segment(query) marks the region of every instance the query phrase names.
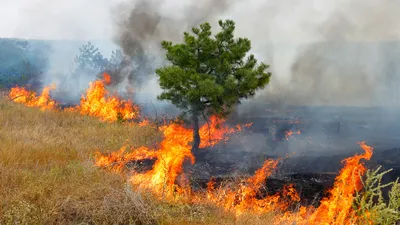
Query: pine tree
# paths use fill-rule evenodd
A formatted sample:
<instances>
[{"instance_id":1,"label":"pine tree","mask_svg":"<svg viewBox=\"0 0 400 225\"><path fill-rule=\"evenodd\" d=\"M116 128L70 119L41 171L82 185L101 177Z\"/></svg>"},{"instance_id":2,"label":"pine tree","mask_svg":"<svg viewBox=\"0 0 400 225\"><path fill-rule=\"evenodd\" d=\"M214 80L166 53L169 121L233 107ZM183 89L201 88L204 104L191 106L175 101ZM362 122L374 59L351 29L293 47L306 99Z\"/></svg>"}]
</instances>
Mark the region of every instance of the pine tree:
<instances>
[{"instance_id":1,"label":"pine tree","mask_svg":"<svg viewBox=\"0 0 400 225\"><path fill-rule=\"evenodd\" d=\"M254 96L257 90L265 87L269 82L271 73L266 71L270 65L262 63L258 63L253 54L246 56L251 48L251 42L246 38L234 38L235 24L233 20L219 21L219 25L222 30L212 37L211 27L209 23L201 24L199 28L194 27L191 34L187 32L184 33L184 43L178 44L174 44L168 41L163 41L162 46L166 51L166 58L170 63L170 65L155 70L159 78L159 83L163 91L157 98L161 100L169 100L176 106L184 111L184 115L189 115L193 124L193 149L198 149L200 144L199 127L199 120L202 116L205 119L212 115L217 115L223 117L227 116L232 110L235 105L240 104L241 99L245 99Z\"/></svg>"}]
</instances>

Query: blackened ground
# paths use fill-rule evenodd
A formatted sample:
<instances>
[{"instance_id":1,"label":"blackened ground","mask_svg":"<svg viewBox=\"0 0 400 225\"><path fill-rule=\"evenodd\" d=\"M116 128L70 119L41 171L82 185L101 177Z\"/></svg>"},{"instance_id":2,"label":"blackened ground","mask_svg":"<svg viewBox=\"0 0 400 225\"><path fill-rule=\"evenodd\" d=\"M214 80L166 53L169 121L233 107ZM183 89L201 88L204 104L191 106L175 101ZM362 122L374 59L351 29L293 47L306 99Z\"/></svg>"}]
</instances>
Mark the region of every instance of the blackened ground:
<instances>
[{"instance_id":1,"label":"blackened ground","mask_svg":"<svg viewBox=\"0 0 400 225\"><path fill-rule=\"evenodd\" d=\"M270 177L266 179L266 189L261 190L262 194L272 194L280 193L285 185L293 184L300 195L302 205L317 205L323 196L327 196L327 192L332 186L343 165L340 161L352 155L348 154L343 155L323 156L312 156L290 157L285 159L281 159L275 171ZM221 152L202 149L195 153L196 159L196 163L192 165L187 164L185 170L191 178L193 187L201 189L206 188L209 180L212 179L219 185L229 182L237 182L253 175L256 170L262 167L262 163L265 159L270 158L278 159L276 156L260 155L259 157L236 153L229 153L225 155ZM387 183L395 180L400 177L400 149L395 148L376 152L370 161L364 161L367 167L373 169L382 166L382 171L392 168L392 171L384 176L383 183ZM384 192L384 197L387 197L387 188ZM312 165L320 165L317 167Z\"/></svg>"},{"instance_id":2,"label":"blackened ground","mask_svg":"<svg viewBox=\"0 0 400 225\"><path fill-rule=\"evenodd\" d=\"M335 173L297 173L295 174L288 174L282 177L278 178L268 178L265 182L265 186L260 189L257 197L262 198L266 196L271 196L277 194L277 193L282 194L283 192L283 188L292 183L299 194L301 199L300 204L303 205L317 205L323 197L328 197L328 191L333 185L334 179L336 175ZM226 186L238 187L237 184L244 180L247 176L238 176L234 177L224 176L217 177L212 178L215 187ZM206 189L207 185L210 180L206 179L192 179L192 184L195 189L202 190Z\"/></svg>"},{"instance_id":3,"label":"blackened ground","mask_svg":"<svg viewBox=\"0 0 400 225\"><path fill-rule=\"evenodd\" d=\"M393 109L321 107L317 108L298 107L284 110L267 110L260 116L249 115L233 116L227 121L231 125L252 123L251 127L240 133L233 135L227 143L211 148L199 150L193 153L197 159L195 165L187 165L185 169L191 177L195 186L204 188L209 179L213 177L220 183L240 177L247 177L253 175L256 170L262 167L263 162L269 158L280 159L280 163L274 174L266 180L266 188L270 194L277 193L286 185L293 183L300 194L304 204L311 204L319 201L333 184L336 176L343 166L342 160L351 156L364 153L357 143L363 141L375 149L371 160L364 161L368 168L374 169L381 165L383 170L394 169L384 176L383 183L391 182L400 177L400 125L400 120Z\"/></svg>"},{"instance_id":4,"label":"blackened ground","mask_svg":"<svg viewBox=\"0 0 400 225\"><path fill-rule=\"evenodd\" d=\"M262 167L264 161L269 158L280 159L280 163L274 174L266 180L266 189L261 190L260 195L279 193L285 185L294 184L302 200L302 204L306 205L318 203L333 184L335 178L343 166L342 160L355 154L361 154L365 152L358 146L357 142L364 141L375 149L371 160L365 162L368 168L375 168L380 165L385 169L394 169L384 177L383 184L400 178L400 118L390 110L350 108L307 108L303 107L285 110L268 111L262 116L232 116L227 123L231 125L252 123L251 127L237 134L233 135L227 143L222 143L212 148L203 149L193 152L196 159L196 164L185 163L184 170L188 175L194 188L199 189L204 189L211 178L215 179L217 185L238 181L254 174L256 170ZM153 161L144 161L140 162L132 162L129 167L141 172L151 169ZM291 136L287 135L291 131Z\"/></svg>"}]
</instances>

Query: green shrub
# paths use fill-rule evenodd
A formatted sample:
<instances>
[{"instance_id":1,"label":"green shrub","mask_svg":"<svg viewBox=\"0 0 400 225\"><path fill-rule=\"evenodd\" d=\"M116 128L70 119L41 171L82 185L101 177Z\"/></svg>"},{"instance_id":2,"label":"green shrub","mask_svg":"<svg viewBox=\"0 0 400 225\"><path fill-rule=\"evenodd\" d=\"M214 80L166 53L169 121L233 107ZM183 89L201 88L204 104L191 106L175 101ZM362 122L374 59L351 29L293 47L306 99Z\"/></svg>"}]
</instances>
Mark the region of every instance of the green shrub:
<instances>
[{"instance_id":1,"label":"green shrub","mask_svg":"<svg viewBox=\"0 0 400 225\"><path fill-rule=\"evenodd\" d=\"M356 194L354 202L354 207L356 211L359 218L359 224L371 224L390 225L395 224L400 221L400 184L397 180L393 182L386 184L382 184L382 178L385 174L390 173L391 169L380 173L381 167L380 167L375 170L368 170L365 178L363 182L363 189ZM391 186L391 189L388 194L389 198L386 202L383 195L383 189L388 187Z\"/></svg>"}]
</instances>

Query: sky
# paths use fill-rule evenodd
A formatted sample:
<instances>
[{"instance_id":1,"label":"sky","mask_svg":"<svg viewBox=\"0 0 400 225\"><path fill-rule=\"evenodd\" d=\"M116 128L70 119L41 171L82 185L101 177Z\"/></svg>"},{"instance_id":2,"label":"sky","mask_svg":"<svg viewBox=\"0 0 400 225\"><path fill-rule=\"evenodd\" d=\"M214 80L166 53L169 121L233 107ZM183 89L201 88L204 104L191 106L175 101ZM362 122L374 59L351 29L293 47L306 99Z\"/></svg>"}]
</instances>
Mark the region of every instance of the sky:
<instances>
[{"instance_id":1,"label":"sky","mask_svg":"<svg viewBox=\"0 0 400 225\"><path fill-rule=\"evenodd\" d=\"M110 18L110 8L121 0L70 0L66 1L62 0L0 0L0 15L2 15L0 22L0 37L11 37L41 39L110 39L112 35L112 21Z\"/></svg>"}]
</instances>

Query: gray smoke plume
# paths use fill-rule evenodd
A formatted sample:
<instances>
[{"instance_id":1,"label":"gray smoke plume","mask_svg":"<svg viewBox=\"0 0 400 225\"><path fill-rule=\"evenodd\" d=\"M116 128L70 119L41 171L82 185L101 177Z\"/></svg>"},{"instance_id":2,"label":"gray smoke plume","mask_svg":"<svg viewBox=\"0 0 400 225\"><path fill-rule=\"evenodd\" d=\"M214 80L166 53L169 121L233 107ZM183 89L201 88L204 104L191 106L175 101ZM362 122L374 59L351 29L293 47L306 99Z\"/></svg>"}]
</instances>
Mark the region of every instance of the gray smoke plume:
<instances>
[{"instance_id":1,"label":"gray smoke plume","mask_svg":"<svg viewBox=\"0 0 400 225\"><path fill-rule=\"evenodd\" d=\"M399 93L395 91L394 86L399 83L398 67L394 62L398 61L400 47L399 43L400 33L400 26L397 22L400 17L395 9L400 6L400 2L388 0L383 1L373 0L365 1L354 0L350 1L340 1L332 5L333 11L328 14L327 18L318 23L308 32L313 40L312 43L299 44L293 61L285 66L290 69L286 76L276 71L274 79L271 83L271 88L259 95L264 102L278 102L291 105L324 105L357 106L399 105ZM279 67L282 62L276 60L272 63L272 67ZM294 37L299 34L293 33Z\"/></svg>"},{"instance_id":2,"label":"gray smoke plume","mask_svg":"<svg viewBox=\"0 0 400 225\"><path fill-rule=\"evenodd\" d=\"M196 25L202 22L214 19L213 17L220 14L228 8L227 0L221 0L215 1L209 0L200 2L190 1L143 0L135 0L127 3L123 3L114 9L114 18L116 26L115 42L120 46L126 57L123 69L112 74L115 80L126 80L129 86L133 87L140 88L142 84L154 78L154 72L157 67L163 64L163 55L160 44L162 40L180 41L184 32Z\"/></svg>"},{"instance_id":3,"label":"gray smoke plume","mask_svg":"<svg viewBox=\"0 0 400 225\"><path fill-rule=\"evenodd\" d=\"M202 1L186 0L125 0L103 1L99 4L93 0L86 2L73 0L61 5L48 0L40 0L41 4L25 5L22 10L24 17L16 25L16 35L23 37L39 37L55 39L73 39L77 40L99 38L111 39L108 35L113 36L113 40L123 51L126 58L124 62L115 73L113 80L133 86L155 93L159 91L157 82L146 82L153 79L154 69L164 64L164 52L159 50L161 40L182 41L182 31L189 31L191 27L208 20L217 30L216 22L220 19L233 19L237 24L236 36L249 38L252 42L252 51L259 60L271 65L272 79L269 86L258 94L257 103L277 103L285 105L399 105L400 95L397 90L399 68L398 64L400 29L398 9L400 2L392 0L338 0L324 1L312 0L308 1L286 0L277 1L269 0L206 0ZM71 58L63 57L51 57L50 67L56 69L71 62L77 52L73 52ZM55 75L53 71L43 78L44 85L52 83ZM96 79L94 74L81 82L84 88L87 80ZM54 11L61 12L56 18L51 16ZM77 92L72 84L68 91ZM63 74L56 78L62 80ZM246 109L245 104L240 109ZM60 86L65 82L59 81Z\"/></svg>"},{"instance_id":4,"label":"gray smoke plume","mask_svg":"<svg viewBox=\"0 0 400 225\"><path fill-rule=\"evenodd\" d=\"M146 86L145 81L153 79L154 70L164 63L164 54L160 49L161 40L181 41L182 33L206 20L214 24L219 19L234 19L237 24L237 36L247 37L252 41L253 51L260 60L270 64L273 75L271 83L267 89L259 93L256 103L276 103L286 105L339 105L366 106L386 104L398 104L399 95L390 88L399 80L395 74L397 67L395 63L399 45L395 42L400 36L400 26L396 22L400 17L395 10L400 4L396 1L362 0L320 2L312 1L299 3L293 0L277 1L242 1L238 0L210 1L199 1L133 0L118 6L113 12L116 28L115 41L122 49L128 60L135 63L127 63L129 69L115 74L131 83ZM158 87L145 87L146 90L158 90ZM244 104L242 108L249 107Z\"/></svg>"}]
</instances>

